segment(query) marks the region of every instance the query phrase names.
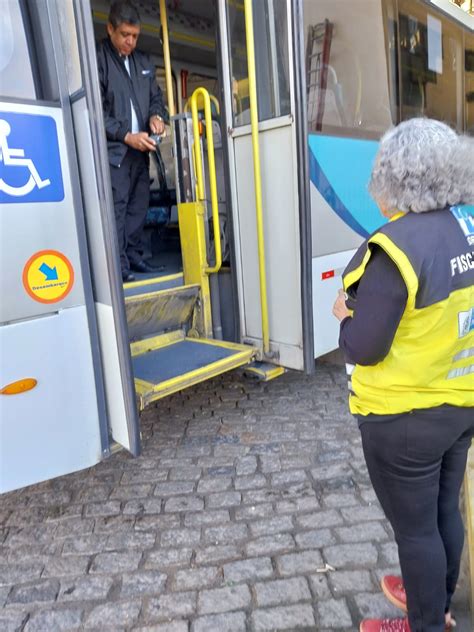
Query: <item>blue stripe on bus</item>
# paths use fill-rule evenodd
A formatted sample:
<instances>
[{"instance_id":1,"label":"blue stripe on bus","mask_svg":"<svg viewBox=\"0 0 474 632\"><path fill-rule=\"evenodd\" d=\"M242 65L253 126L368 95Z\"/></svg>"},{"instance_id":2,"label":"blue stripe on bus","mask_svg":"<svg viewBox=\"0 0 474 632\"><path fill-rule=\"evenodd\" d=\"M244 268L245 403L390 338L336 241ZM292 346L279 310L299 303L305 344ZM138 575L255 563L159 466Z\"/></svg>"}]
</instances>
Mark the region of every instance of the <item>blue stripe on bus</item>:
<instances>
[{"instance_id":1,"label":"blue stripe on bus","mask_svg":"<svg viewBox=\"0 0 474 632\"><path fill-rule=\"evenodd\" d=\"M336 214L349 226L362 237L366 237L382 225L386 221L381 215L377 206L368 193L367 186L378 146L378 142L375 141L317 135L309 135L309 158L310 180Z\"/></svg>"}]
</instances>

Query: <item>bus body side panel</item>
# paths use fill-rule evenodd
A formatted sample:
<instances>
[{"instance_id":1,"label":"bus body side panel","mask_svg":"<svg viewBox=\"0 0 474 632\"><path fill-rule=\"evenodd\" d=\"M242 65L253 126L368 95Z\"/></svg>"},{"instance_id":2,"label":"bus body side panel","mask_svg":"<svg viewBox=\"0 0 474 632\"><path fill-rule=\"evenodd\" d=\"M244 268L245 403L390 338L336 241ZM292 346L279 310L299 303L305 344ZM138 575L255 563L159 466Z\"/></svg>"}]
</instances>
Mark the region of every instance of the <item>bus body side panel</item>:
<instances>
[{"instance_id":1,"label":"bus body side panel","mask_svg":"<svg viewBox=\"0 0 474 632\"><path fill-rule=\"evenodd\" d=\"M341 286L341 274L353 253L365 237L384 222L366 189L377 147L376 139L392 124L392 113L387 56L392 54L385 37L383 15L383 2L379 0L362 0L358 3L302 0L304 17L305 59L307 97L308 147L312 227L314 351L316 357L335 349L338 344L338 323L332 314L332 306Z\"/></svg>"},{"instance_id":2,"label":"bus body side panel","mask_svg":"<svg viewBox=\"0 0 474 632\"><path fill-rule=\"evenodd\" d=\"M90 466L100 460L102 455L101 428L91 330L87 309L80 245L75 218L75 196L67 145L63 112L60 107L2 102L0 106L0 117L3 127L8 124L9 133L3 143L2 189L0 223L1 295L8 298L0 303L1 360L0 385L2 389L15 382L29 378L37 381L36 387L29 391L12 395L0 395L0 418L1 456L0 493ZM24 183L30 181L30 188L24 189Z\"/></svg>"},{"instance_id":3,"label":"bus body side panel","mask_svg":"<svg viewBox=\"0 0 474 632\"><path fill-rule=\"evenodd\" d=\"M0 328L0 373L3 386L22 378L35 378L38 386L27 392L0 397L0 493L9 491L94 465L100 460L102 455L97 412L97 404L92 355L87 341L89 336L85 306L78 306L32 320L15 323Z\"/></svg>"},{"instance_id":4,"label":"bus body side panel","mask_svg":"<svg viewBox=\"0 0 474 632\"><path fill-rule=\"evenodd\" d=\"M378 145L377 141L311 134L308 139L310 187L312 219L313 292L314 352L317 357L333 350L338 346L339 324L332 314L331 307L342 285L341 276L345 267L361 242L385 221L368 192L367 186Z\"/></svg>"},{"instance_id":5,"label":"bus body side panel","mask_svg":"<svg viewBox=\"0 0 474 632\"><path fill-rule=\"evenodd\" d=\"M313 284L313 324L315 333L314 340L314 357L316 358L332 351L338 346L339 330L339 322L334 316L331 308L342 285L341 274L355 252L355 249L321 256L312 259Z\"/></svg>"}]
</instances>

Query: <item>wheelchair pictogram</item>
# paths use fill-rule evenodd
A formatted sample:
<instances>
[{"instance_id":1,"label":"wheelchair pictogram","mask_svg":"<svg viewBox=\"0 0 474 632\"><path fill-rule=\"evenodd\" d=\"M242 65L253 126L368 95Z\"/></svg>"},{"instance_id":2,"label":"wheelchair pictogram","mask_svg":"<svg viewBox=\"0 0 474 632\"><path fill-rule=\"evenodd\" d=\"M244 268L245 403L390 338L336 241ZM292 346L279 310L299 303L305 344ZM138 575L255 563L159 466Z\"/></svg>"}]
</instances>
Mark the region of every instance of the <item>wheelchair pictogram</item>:
<instances>
[{"instance_id":1,"label":"wheelchair pictogram","mask_svg":"<svg viewBox=\"0 0 474 632\"><path fill-rule=\"evenodd\" d=\"M11 127L7 121L0 119L0 162L3 162L5 166L12 167L27 168L30 173L28 181L22 186L11 186L0 177L0 190L11 196L18 197L22 197L28 195L34 188L43 189L51 184L50 180L41 178L35 165L32 159L25 157L25 153L24 149L8 147L8 137L11 131Z\"/></svg>"},{"instance_id":2,"label":"wheelchair pictogram","mask_svg":"<svg viewBox=\"0 0 474 632\"><path fill-rule=\"evenodd\" d=\"M22 106L23 111L15 112L5 108L6 104L0 103L0 206L12 204L20 205L41 203L62 202L65 198L62 158L60 148L60 136L62 136L62 123L61 112L56 109L36 106ZM67 158L64 162L67 170Z\"/></svg>"}]
</instances>

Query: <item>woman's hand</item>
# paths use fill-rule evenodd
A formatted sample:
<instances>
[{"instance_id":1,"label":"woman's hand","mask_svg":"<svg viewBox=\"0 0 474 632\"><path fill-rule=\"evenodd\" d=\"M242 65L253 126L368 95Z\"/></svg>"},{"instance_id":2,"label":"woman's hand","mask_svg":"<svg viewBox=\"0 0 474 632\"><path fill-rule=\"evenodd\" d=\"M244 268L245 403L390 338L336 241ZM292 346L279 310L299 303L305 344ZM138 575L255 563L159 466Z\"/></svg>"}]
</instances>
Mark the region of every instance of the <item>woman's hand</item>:
<instances>
[{"instance_id":1,"label":"woman's hand","mask_svg":"<svg viewBox=\"0 0 474 632\"><path fill-rule=\"evenodd\" d=\"M332 312L336 318L340 321L349 316L351 316L351 314L347 308L345 303L346 297L345 292L341 289L339 289L337 298L333 306Z\"/></svg>"}]
</instances>

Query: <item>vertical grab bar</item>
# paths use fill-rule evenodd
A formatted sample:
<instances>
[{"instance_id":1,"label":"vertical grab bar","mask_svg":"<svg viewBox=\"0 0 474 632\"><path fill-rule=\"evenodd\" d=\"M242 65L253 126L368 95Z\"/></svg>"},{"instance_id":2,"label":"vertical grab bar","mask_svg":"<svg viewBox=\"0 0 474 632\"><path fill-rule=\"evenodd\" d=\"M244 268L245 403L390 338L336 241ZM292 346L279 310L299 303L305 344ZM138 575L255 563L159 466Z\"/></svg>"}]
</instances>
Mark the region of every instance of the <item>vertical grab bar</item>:
<instances>
[{"instance_id":1,"label":"vertical grab bar","mask_svg":"<svg viewBox=\"0 0 474 632\"><path fill-rule=\"evenodd\" d=\"M194 92L190 101L192 116L194 141L193 144L193 149L196 171L196 192L198 201L203 201L205 198L205 190L203 168L199 143L200 133L198 115L198 96L201 95L204 102L204 115L205 121L208 158L209 178L209 184L211 200L213 230L215 249L215 265L206 267L205 272L209 274L218 272L222 264L222 258L218 204L213 135L211 107L210 97L208 91L202 87L198 87Z\"/></svg>"},{"instance_id":2,"label":"vertical grab bar","mask_svg":"<svg viewBox=\"0 0 474 632\"><path fill-rule=\"evenodd\" d=\"M168 108L170 117L176 114L173 89L171 66L170 56L169 39L167 13L166 4L165 0L159 0L160 20L162 29L163 45L163 53L165 68Z\"/></svg>"},{"instance_id":3,"label":"vertical grab bar","mask_svg":"<svg viewBox=\"0 0 474 632\"><path fill-rule=\"evenodd\" d=\"M250 107L254 171L256 213L257 227L260 292L263 350L266 355L270 350L269 337L269 328L265 258L265 251L263 218L259 140L258 117L258 105L256 85L256 75L253 22L252 0L244 0L246 36Z\"/></svg>"}]
</instances>

